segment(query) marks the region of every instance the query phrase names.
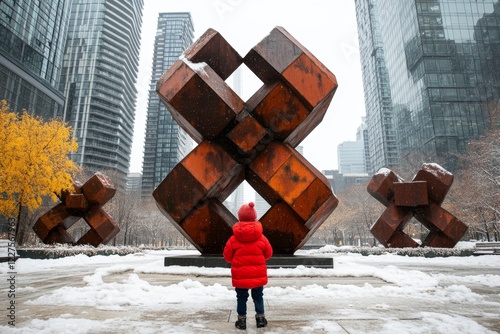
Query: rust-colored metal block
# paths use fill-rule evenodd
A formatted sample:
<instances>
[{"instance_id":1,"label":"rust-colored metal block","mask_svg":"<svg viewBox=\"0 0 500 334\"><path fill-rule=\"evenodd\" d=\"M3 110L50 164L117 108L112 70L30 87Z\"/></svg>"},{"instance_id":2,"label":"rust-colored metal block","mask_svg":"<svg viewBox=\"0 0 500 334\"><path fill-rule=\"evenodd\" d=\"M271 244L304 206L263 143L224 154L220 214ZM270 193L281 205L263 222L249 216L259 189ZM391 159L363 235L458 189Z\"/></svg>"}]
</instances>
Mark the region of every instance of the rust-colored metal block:
<instances>
[{"instance_id":1,"label":"rust-colored metal block","mask_svg":"<svg viewBox=\"0 0 500 334\"><path fill-rule=\"evenodd\" d=\"M239 164L223 149L214 143L204 141L199 145L184 159L180 162L205 189L208 197L215 197L220 196L226 198L231 192L235 190L238 184L242 182L243 167ZM239 182L233 187L227 187L227 183L233 183L231 181L236 178Z\"/></svg>"},{"instance_id":2,"label":"rust-colored metal block","mask_svg":"<svg viewBox=\"0 0 500 334\"><path fill-rule=\"evenodd\" d=\"M412 217L411 211L406 208L398 208L392 201L387 208L373 225L370 230L380 243L386 247L390 247L390 245L395 243L400 244L402 240L407 240L397 231L401 231L407 223Z\"/></svg>"},{"instance_id":3,"label":"rust-colored metal block","mask_svg":"<svg viewBox=\"0 0 500 334\"><path fill-rule=\"evenodd\" d=\"M427 245L426 247L448 248L453 248L456 244L457 243L439 231L435 230L437 231L432 231L428 234L423 243Z\"/></svg>"},{"instance_id":4,"label":"rust-colored metal block","mask_svg":"<svg viewBox=\"0 0 500 334\"><path fill-rule=\"evenodd\" d=\"M409 236L402 231L397 229L388 242L386 247L401 248L409 247L414 248L418 247L418 243Z\"/></svg>"},{"instance_id":5,"label":"rust-colored metal block","mask_svg":"<svg viewBox=\"0 0 500 334\"><path fill-rule=\"evenodd\" d=\"M46 245L47 244L71 244L73 243L73 239L71 236L63 226L58 225L50 231L45 240Z\"/></svg>"},{"instance_id":6,"label":"rust-colored metal block","mask_svg":"<svg viewBox=\"0 0 500 334\"><path fill-rule=\"evenodd\" d=\"M398 175L388 169L384 168L376 173L371 179L367 187L367 190L369 194L380 202L387 207L394 196L394 183L399 182L402 180Z\"/></svg>"},{"instance_id":7,"label":"rust-colored metal block","mask_svg":"<svg viewBox=\"0 0 500 334\"><path fill-rule=\"evenodd\" d=\"M272 245L275 254L292 254L306 242L306 237L309 233L309 229L305 226L305 222L294 212L288 204L280 201L271 206L271 208L262 216L260 220L264 228L264 233Z\"/></svg>"},{"instance_id":8,"label":"rust-colored metal block","mask_svg":"<svg viewBox=\"0 0 500 334\"><path fill-rule=\"evenodd\" d=\"M86 212L85 216L83 217L90 227L90 229L82 238L78 240L77 244L87 244L91 245L95 247L102 243L104 244L108 242L118 234L120 230L118 226L114 220L105 210L100 208L99 206L95 205L90 210Z\"/></svg>"},{"instance_id":9,"label":"rust-colored metal block","mask_svg":"<svg viewBox=\"0 0 500 334\"><path fill-rule=\"evenodd\" d=\"M304 191L315 179L316 177L313 172L309 170L292 154L289 159L285 162L267 182L267 183L286 203L291 204L298 198L299 198Z\"/></svg>"},{"instance_id":10,"label":"rust-colored metal block","mask_svg":"<svg viewBox=\"0 0 500 334\"><path fill-rule=\"evenodd\" d=\"M338 204L326 178L294 149L322 120L337 87L335 76L322 65L314 56L283 29L278 27L242 59L220 34L209 28L165 73L157 83L157 92L161 100L169 109L174 118L200 145L181 161L166 177L154 191L153 195L160 210L202 254L221 254L236 218L222 207L222 202L245 178L272 206L260 221L277 254L290 254L302 246ZM265 84L245 104L224 82L243 61Z\"/></svg>"},{"instance_id":11,"label":"rust-colored metal block","mask_svg":"<svg viewBox=\"0 0 500 334\"><path fill-rule=\"evenodd\" d=\"M437 164L431 163L425 163L417 173L414 178L414 181L426 181L428 184L428 196L431 201L437 203L435 204L441 205L445 198L453 182L454 178L453 174L443 168Z\"/></svg>"},{"instance_id":12,"label":"rust-colored metal block","mask_svg":"<svg viewBox=\"0 0 500 334\"><path fill-rule=\"evenodd\" d=\"M155 199L162 212L178 224L181 224L188 215L190 211L196 207L200 203L210 198L219 198L223 200L231 194L244 179L244 171L243 166L239 164L219 146L213 143L207 141L203 141L174 168L160 184L153 193Z\"/></svg>"},{"instance_id":13,"label":"rust-colored metal block","mask_svg":"<svg viewBox=\"0 0 500 334\"><path fill-rule=\"evenodd\" d=\"M210 201L210 209L215 206L214 201L222 205L223 200L231 194L244 179L244 168L233 159L221 146L209 141L203 141L173 169L153 192L154 197L160 210L174 225L180 232L202 252L213 249L195 242L202 240L208 240L196 236L193 227L193 215L205 202ZM220 210L212 210L206 212L220 212ZM194 216L200 218L200 212ZM200 227L202 224L203 219L200 219ZM221 217L228 217L224 213Z\"/></svg>"},{"instance_id":14,"label":"rust-colored metal block","mask_svg":"<svg viewBox=\"0 0 500 334\"><path fill-rule=\"evenodd\" d=\"M283 28L277 27L248 53L242 61L266 84L248 101L247 107L253 115L267 125L274 128L279 139L295 147L322 121L337 87L336 77L304 47Z\"/></svg>"},{"instance_id":15,"label":"rust-colored metal block","mask_svg":"<svg viewBox=\"0 0 500 334\"><path fill-rule=\"evenodd\" d=\"M225 243L232 234L232 227L237 220L220 201L212 199L208 199L202 206L195 209L182 223L182 227L188 239L203 254L221 254L223 250Z\"/></svg>"},{"instance_id":16,"label":"rust-colored metal block","mask_svg":"<svg viewBox=\"0 0 500 334\"><path fill-rule=\"evenodd\" d=\"M377 221L371 228L372 234L386 247L418 247L417 243L403 232L404 227L413 216L431 232L419 246L426 247L454 247L466 232L467 226L457 218L440 206L453 182L453 175L436 164L424 164L411 182L405 182L390 171L385 169L373 176L368 187L368 192L387 207Z\"/></svg>"},{"instance_id":17,"label":"rust-colored metal block","mask_svg":"<svg viewBox=\"0 0 500 334\"><path fill-rule=\"evenodd\" d=\"M59 198L61 202L38 219L33 228L38 237L45 243L50 244L56 243L89 244L97 247L99 244L109 242L120 230L113 218L101 207L114 196L116 190L111 180L105 175L101 173L95 173L88 181L83 184L74 181L74 190L71 192L62 192ZM73 239L67 231L69 228L81 218L85 220L91 229L76 242Z\"/></svg>"},{"instance_id":18,"label":"rust-colored metal block","mask_svg":"<svg viewBox=\"0 0 500 334\"><path fill-rule=\"evenodd\" d=\"M264 188L258 184L262 182L265 185L282 165L290 158L290 153L293 148L287 148L286 145L278 142L270 142L258 157L257 155L248 166L246 179L256 190ZM260 194L269 202L275 202L279 200L279 197L271 198L271 195Z\"/></svg>"},{"instance_id":19,"label":"rust-colored metal block","mask_svg":"<svg viewBox=\"0 0 500 334\"><path fill-rule=\"evenodd\" d=\"M89 202L88 201L83 194L70 194L66 196L64 201L66 208L71 209L81 210L85 210L89 206Z\"/></svg>"},{"instance_id":20,"label":"rust-colored metal block","mask_svg":"<svg viewBox=\"0 0 500 334\"><path fill-rule=\"evenodd\" d=\"M316 177L297 199L292 203L292 208L305 222L305 226L314 231L317 229L337 206L339 202L337 198L331 196L331 190L330 186L325 179L321 176L323 175L315 174ZM312 197L316 200L311 201Z\"/></svg>"},{"instance_id":21,"label":"rust-colored metal block","mask_svg":"<svg viewBox=\"0 0 500 334\"><path fill-rule=\"evenodd\" d=\"M157 205L160 210L171 222L175 222L174 226L181 222L197 204L198 202L203 201L206 196L206 190L194 176L181 164L177 164L173 169L158 186L153 193Z\"/></svg>"},{"instance_id":22,"label":"rust-colored metal block","mask_svg":"<svg viewBox=\"0 0 500 334\"><path fill-rule=\"evenodd\" d=\"M247 180L250 185L259 192L266 201L272 205L279 203L281 208L286 204L289 208L285 212L292 212L297 216L294 222L302 224L307 232L302 238L314 231L319 227L338 204L338 199L332 193L330 186L324 175L318 171L301 155L289 145L273 142L247 167ZM296 250L302 246L302 239L288 246ZM268 220L268 224L280 224L280 222ZM274 230L270 225L269 229Z\"/></svg>"},{"instance_id":23,"label":"rust-colored metal block","mask_svg":"<svg viewBox=\"0 0 500 334\"><path fill-rule=\"evenodd\" d=\"M415 210L415 217L432 232L440 231L439 235L433 236L441 239L445 238L449 239L450 243L454 243L452 247L460 240L467 230L467 226L461 221L453 215L435 203L432 203L428 206ZM435 241L428 237L425 244L430 243L435 244Z\"/></svg>"},{"instance_id":24,"label":"rust-colored metal block","mask_svg":"<svg viewBox=\"0 0 500 334\"><path fill-rule=\"evenodd\" d=\"M427 186L427 181L415 181L413 182L398 182L393 184L394 188L394 197L396 206L406 206L415 207L421 205L429 205Z\"/></svg>"},{"instance_id":25,"label":"rust-colored metal block","mask_svg":"<svg viewBox=\"0 0 500 334\"><path fill-rule=\"evenodd\" d=\"M205 139L209 140L217 138L228 126L234 124L236 116L243 110L244 103L241 99L215 72L211 67L201 64L196 65L184 59L175 61L174 63L160 79L157 84L157 92L163 103L167 106L173 117L186 132L198 143Z\"/></svg>"},{"instance_id":26,"label":"rust-colored metal block","mask_svg":"<svg viewBox=\"0 0 500 334\"><path fill-rule=\"evenodd\" d=\"M58 198L64 203L66 202L66 197L70 195L73 195L82 194L82 188L83 184L82 183L78 181L74 181L73 184L73 189L70 191L65 190L64 192L63 190L59 196L58 194Z\"/></svg>"},{"instance_id":27,"label":"rust-colored metal block","mask_svg":"<svg viewBox=\"0 0 500 334\"><path fill-rule=\"evenodd\" d=\"M208 29L203 35L184 52L185 58L194 63L202 63L204 62L214 70L221 79L225 80L242 64L243 60L241 56L236 51L218 32L212 29Z\"/></svg>"},{"instance_id":28,"label":"rust-colored metal block","mask_svg":"<svg viewBox=\"0 0 500 334\"><path fill-rule=\"evenodd\" d=\"M35 223L33 227L34 231L37 235L44 243L49 243L46 241L51 231L55 229L57 225L69 216L71 215L67 207L62 203L60 203L51 209L39 218Z\"/></svg>"},{"instance_id":29,"label":"rust-colored metal block","mask_svg":"<svg viewBox=\"0 0 500 334\"><path fill-rule=\"evenodd\" d=\"M294 143L298 144L309 134L305 132L298 133L294 133L309 115L310 111L291 89L281 82L275 83L262 86L247 102L247 107L251 112L252 116L267 128L273 135L274 140L284 142L291 142L290 145L294 146Z\"/></svg>"},{"instance_id":30,"label":"rust-colored metal block","mask_svg":"<svg viewBox=\"0 0 500 334\"><path fill-rule=\"evenodd\" d=\"M269 82L284 81L291 88L308 104L311 109L314 108L323 100L334 93L337 87L337 82L335 76L302 45L285 30L281 27L276 27L244 57L244 63L264 82Z\"/></svg>"},{"instance_id":31,"label":"rust-colored metal block","mask_svg":"<svg viewBox=\"0 0 500 334\"><path fill-rule=\"evenodd\" d=\"M84 195L88 202L92 203L96 203L102 206L110 200L115 195L116 191L115 187L111 180L104 173L97 172L86 182L82 186L82 191Z\"/></svg>"},{"instance_id":32,"label":"rust-colored metal block","mask_svg":"<svg viewBox=\"0 0 500 334\"><path fill-rule=\"evenodd\" d=\"M233 128L226 136L230 141L236 145L242 154L247 154L252 151L259 150L257 146L260 142L262 145L262 140L266 137L268 137L268 131L258 122L252 117L246 117Z\"/></svg>"}]
</instances>

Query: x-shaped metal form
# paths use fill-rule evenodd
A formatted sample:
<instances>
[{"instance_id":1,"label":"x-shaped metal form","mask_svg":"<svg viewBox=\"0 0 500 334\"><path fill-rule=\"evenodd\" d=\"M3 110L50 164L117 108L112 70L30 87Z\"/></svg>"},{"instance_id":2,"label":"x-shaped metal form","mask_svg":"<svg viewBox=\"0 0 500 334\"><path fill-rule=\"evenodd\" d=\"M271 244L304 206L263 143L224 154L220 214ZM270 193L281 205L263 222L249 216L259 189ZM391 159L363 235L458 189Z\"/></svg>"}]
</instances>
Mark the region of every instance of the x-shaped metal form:
<instances>
[{"instance_id":1,"label":"x-shaped metal form","mask_svg":"<svg viewBox=\"0 0 500 334\"><path fill-rule=\"evenodd\" d=\"M453 182L453 175L437 164L424 164L410 183L406 182L395 173L387 169L382 169L372 177L367 189L372 196L387 207L386 209L371 228L371 233L386 247L417 247L420 245L403 231L404 227L413 216L430 231L420 246L453 248L465 233L468 228L463 222L441 207L443 201Z\"/></svg>"},{"instance_id":2,"label":"x-shaped metal form","mask_svg":"<svg viewBox=\"0 0 500 334\"><path fill-rule=\"evenodd\" d=\"M337 87L335 76L283 28L277 27L242 58L217 31L209 29L167 70L157 83L157 93L176 121L199 145L172 170L154 191L153 195L160 210L202 254L222 254L225 243L232 233L231 227L238 219L221 203L245 180L272 206L260 219L276 254L291 254L303 245L335 208L338 203L325 176L294 149L322 120ZM265 84L245 103L224 81L243 63Z\"/></svg>"},{"instance_id":3,"label":"x-shaped metal form","mask_svg":"<svg viewBox=\"0 0 500 334\"><path fill-rule=\"evenodd\" d=\"M61 202L38 219L33 228L38 237L46 244L65 243L83 245L91 245L95 247L102 243L105 244L118 234L120 230L115 220L101 207L106 203L114 196L116 190L110 179L105 175L101 173L96 173L86 182L82 185L79 181L74 181L74 191L70 192L63 192L59 197ZM84 219L90 228L76 243L67 230L81 218Z\"/></svg>"}]
</instances>

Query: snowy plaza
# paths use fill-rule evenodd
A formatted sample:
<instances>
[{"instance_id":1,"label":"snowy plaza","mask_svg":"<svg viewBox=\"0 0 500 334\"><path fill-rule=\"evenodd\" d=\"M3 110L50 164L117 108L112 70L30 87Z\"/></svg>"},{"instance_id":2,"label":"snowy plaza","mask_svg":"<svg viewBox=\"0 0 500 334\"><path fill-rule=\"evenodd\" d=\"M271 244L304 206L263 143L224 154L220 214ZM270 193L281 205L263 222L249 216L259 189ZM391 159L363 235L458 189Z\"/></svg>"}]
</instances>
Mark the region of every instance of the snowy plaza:
<instances>
[{"instance_id":1,"label":"snowy plaza","mask_svg":"<svg viewBox=\"0 0 500 334\"><path fill-rule=\"evenodd\" d=\"M269 324L267 328L257 329L252 315L253 305L249 299L249 317L246 333L470 333L500 333L500 255L435 257L431 258L402 256L389 253L365 256L347 251L333 253L331 245L318 250L298 251L296 255L333 257L334 269L323 269L306 267L269 269L269 283L264 290L266 313ZM15 264L15 327L9 326L8 301L2 297L3 316L0 325L0 333L232 333L245 332L234 328L236 299L228 268L212 268L181 266L164 266L165 256L196 255L198 251L145 251L127 255L94 256L78 255L55 259L39 259L19 258ZM2 282L2 295L8 294L4 276L9 279L7 263L1 263Z\"/></svg>"}]
</instances>

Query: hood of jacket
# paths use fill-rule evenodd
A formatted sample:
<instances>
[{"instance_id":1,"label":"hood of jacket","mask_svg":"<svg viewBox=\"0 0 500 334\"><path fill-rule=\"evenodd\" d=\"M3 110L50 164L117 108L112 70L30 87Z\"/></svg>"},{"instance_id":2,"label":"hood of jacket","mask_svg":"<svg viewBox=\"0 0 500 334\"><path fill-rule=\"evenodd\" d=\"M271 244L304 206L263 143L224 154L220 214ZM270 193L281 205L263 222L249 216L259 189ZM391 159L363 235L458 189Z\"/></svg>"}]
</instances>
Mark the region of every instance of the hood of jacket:
<instances>
[{"instance_id":1,"label":"hood of jacket","mask_svg":"<svg viewBox=\"0 0 500 334\"><path fill-rule=\"evenodd\" d=\"M240 222L236 223L233 227L233 233L235 237L238 241L247 243L248 242L252 242L258 240L262 236L263 232L263 228L261 222L255 221L257 222Z\"/></svg>"}]
</instances>

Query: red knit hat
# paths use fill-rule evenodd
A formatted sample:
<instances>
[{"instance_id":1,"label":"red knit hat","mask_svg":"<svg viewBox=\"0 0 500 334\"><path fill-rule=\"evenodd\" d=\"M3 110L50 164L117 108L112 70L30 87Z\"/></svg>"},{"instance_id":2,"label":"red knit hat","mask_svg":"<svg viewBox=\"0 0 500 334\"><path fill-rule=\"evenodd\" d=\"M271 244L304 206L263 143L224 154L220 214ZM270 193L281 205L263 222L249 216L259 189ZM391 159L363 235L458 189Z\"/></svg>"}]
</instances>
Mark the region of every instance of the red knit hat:
<instances>
[{"instance_id":1,"label":"red knit hat","mask_svg":"<svg viewBox=\"0 0 500 334\"><path fill-rule=\"evenodd\" d=\"M244 221L249 222L256 221L257 219L257 214L255 209L254 208L255 205L254 202L250 202L247 204L243 204L240 208L238 212L238 215L239 221Z\"/></svg>"}]
</instances>

